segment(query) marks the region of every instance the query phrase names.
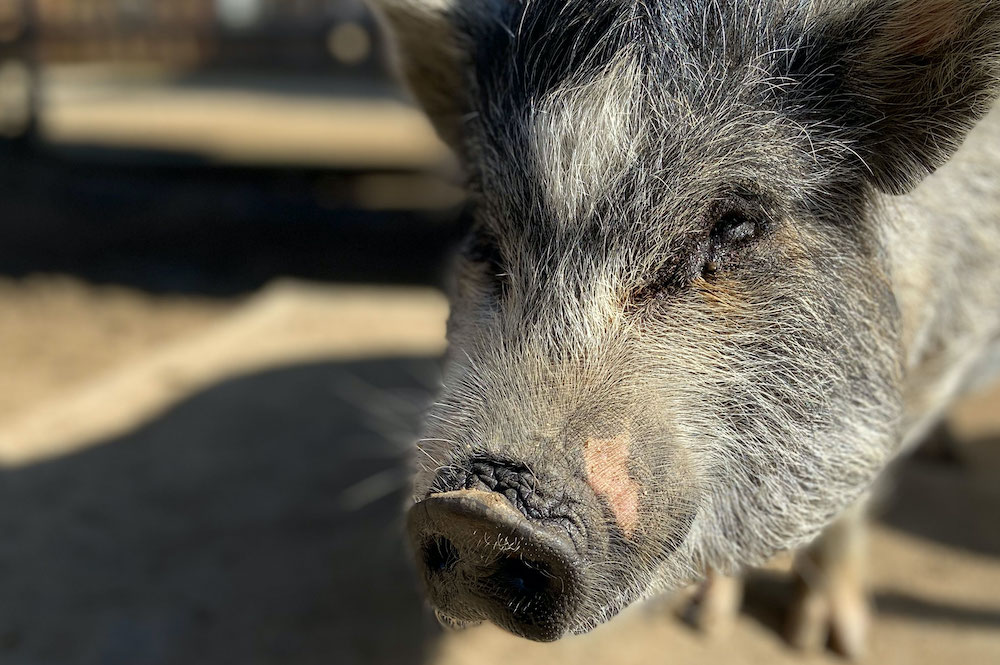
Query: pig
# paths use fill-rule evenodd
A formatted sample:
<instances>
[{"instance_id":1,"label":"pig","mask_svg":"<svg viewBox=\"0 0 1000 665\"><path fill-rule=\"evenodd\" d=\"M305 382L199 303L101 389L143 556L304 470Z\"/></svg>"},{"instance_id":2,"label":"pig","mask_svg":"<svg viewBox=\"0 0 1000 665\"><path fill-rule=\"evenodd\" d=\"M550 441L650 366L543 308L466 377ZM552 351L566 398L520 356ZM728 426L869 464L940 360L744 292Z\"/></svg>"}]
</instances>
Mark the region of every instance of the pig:
<instances>
[{"instance_id":1,"label":"pig","mask_svg":"<svg viewBox=\"0 0 1000 665\"><path fill-rule=\"evenodd\" d=\"M453 265L447 354L440 394L425 420L407 525L419 575L441 621L458 626L487 621L528 639L546 641L589 631L637 600L709 578L706 624L735 606L739 588L728 577L784 551L797 551L803 589L789 625L792 642L809 647L832 636L846 654L861 653L866 625L861 517L875 482L1000 355L1000 115L990 113L1000 77L1000 2L985 0L369 0L392 36L400 72L466 173L472 224Z\"/></svg>"}]
</instances>

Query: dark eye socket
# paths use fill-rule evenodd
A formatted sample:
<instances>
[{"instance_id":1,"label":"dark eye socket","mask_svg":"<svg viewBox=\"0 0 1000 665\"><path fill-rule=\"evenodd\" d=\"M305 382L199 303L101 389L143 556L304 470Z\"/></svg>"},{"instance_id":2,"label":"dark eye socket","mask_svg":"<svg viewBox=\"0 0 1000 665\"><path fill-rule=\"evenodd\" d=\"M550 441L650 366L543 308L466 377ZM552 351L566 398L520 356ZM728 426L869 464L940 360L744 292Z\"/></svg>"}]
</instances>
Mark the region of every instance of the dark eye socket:
<instances>
[{"instance_id":1,"label":"dark eye socket","mask_svg":"<svg viewBox=\"0 0 1000 665\"><path fill-rule=\"evenodd\" d=\"M719 244L733 244L753 239L758 233L758 224L756 220L748 217L741 211L729 211L716 221L711 234L712 240Z\"/></svg>"},{"instance_id":2,"label":"dark eye socket","mask_svg":"<svg viewBox=\"0 0 1000 665\"><path fill-rule=\"evenodd\" d=\"M769 218L765 211L765 203L760 196L743 190L722 197L707 210L704 221L709 230L698 243L690 248L690 261L683 263L669 263L646 284L631 293L629 300L634 303L641 303L681 288L699 273L708 280L721 270L738 265L742 253L767 233Z\"/></svg>"},{"instance_id":3,"label":"dark eye socket","mask_svg":"<svg viewBox=\"0 0 1000 665\"><path fill-rule=\"evenodd\" d=\"M702 274L709 275L714 274L734 259L737 254L762 236L766 230L766 218L761 204L757 199L741 196L732 196L718 203L710 212L710 217L714 220L709 237Z\"/></svg>"},{"instance_id":4,"label":"dark eye socket","mask_svg":"<svg viewBox=\"0 0 1000 665\"><path fill-rule=\"evenodd\" d=\"M484 275L492 281L497 283L501 282L505 274L502 257L497 241L492 235L475 229L466 238L461 247L461 254L469 261L481 265Z\"/></svg>"},{"instance_id":5,"label":"dark eye socket","mask_svg":"<svg viewBox=\"0 0 1000 665\"><path fill-rule=\"evenodd\" d=\"M472 231L466 236L461 248L461 252L464 257L470 261L477 263L490 264L494 264L498 265L500 261L500 255L498 245L493 237L485 233L477 231Z\"/></svg>"}]
</instances>

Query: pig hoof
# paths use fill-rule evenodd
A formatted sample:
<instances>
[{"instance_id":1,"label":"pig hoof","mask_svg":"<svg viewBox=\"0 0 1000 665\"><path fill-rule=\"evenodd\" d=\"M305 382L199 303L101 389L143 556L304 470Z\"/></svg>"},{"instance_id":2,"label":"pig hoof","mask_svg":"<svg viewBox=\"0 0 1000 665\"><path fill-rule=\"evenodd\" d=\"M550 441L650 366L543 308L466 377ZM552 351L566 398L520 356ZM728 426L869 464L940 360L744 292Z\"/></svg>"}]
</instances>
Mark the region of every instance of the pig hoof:
<instances>
[{"instance_id":1,"label":"pig hoof","mask_svg":"<svg viewBox=\"0 0 1000 665\"><path fill-rule=\"evenodd\" d=\"M699 592L688 606L685 619L700 631L711 637L724 637L730 632L738 614L742 600L742 579L725 576L714 572L709 573Z\"/></svg>"},{"instance_id":2,"label":"pig hoof","mask_svg":"<svg viewBox=\"0 0 1000 665\"><path fill-rule=\"evenodd\" d=\"M831 629L834 649L846 657L853 659L860 659L865 655L871 612L866 594L859 589L856 593L846 594L841 597L835 596L832 603Z\"/></svg>"},{"instance_id":3,"label":"pig hoof","mask_svg":"<svg viewBox=\"0 0 1000 665\"><path fill-rule=\"evenodd\" d=\"M819 651L829 644L838 653L853 660L861 659L865 653L870 616L870 610L865 593L859 588L837 588L821 590L804 588L791 611L786 632L789 643L800 650Z\"/></svg>"}]
</instances>

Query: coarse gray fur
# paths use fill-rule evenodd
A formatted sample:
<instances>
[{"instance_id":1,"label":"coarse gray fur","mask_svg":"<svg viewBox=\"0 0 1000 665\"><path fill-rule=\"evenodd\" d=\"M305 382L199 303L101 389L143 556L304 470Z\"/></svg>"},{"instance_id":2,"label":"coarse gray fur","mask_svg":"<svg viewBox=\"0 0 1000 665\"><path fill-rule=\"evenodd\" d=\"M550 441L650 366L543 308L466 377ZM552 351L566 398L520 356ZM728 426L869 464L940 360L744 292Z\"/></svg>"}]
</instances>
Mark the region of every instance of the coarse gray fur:
<instances>
[{"instance_id":1,"label":"coarse gray fur","mask_svg":"<svg viewBox=\"0 0 1000 665\"><path fill-rule=\"evenodd\" d=\"M636 598L698 579L709 566L730 572L807 543L866 492L889 461L928 428L991 355L1000 352L1000 115L992 113L963 140L994 100L1000 67L1000 4L985 0L371 0L394 30L410 84L467 168L476 222L454 272L449 356L441 395L428 417L415 488L417 501L433 491L443 469L464 467L470 459L499 459L525 464L542 494L559 495L561 479L580 477L585 438L631 436L629 475L641 486L639 528L632 537L614 533L613 557L588 563L608 590L581 612L573 631L586 631Z\"/></svg>"}]
</instances>

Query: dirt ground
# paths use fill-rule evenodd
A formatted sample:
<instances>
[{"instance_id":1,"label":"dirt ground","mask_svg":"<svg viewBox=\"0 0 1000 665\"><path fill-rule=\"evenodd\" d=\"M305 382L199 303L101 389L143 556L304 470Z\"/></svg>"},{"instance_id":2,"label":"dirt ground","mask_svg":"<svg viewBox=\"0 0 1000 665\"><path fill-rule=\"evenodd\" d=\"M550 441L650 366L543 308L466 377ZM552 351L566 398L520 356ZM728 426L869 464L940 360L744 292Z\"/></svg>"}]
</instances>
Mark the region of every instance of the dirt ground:
<instances>
[{"instance_id":1,"label":"dirt ground","mask_svg":"<svg viewBox=\"0 0 1000 665\"><path fill-rule=\"evenodd\" d=\"M215 161L261 165L287 164L378 169L423 168L433 164L448 169L452 160L424 117L407 104L387 81L327 81L325 89L312 80L307 82L308 95L295 94L294 76L253 77L258 89L249 92L227 78L227 86L205 84L204 80L186 80L169 71L130 70L119 67L66 66L49 68L43 81L47 101L40 121L46 138L57 143L97 144L110 147L137 147L196 153ZM260 130L280 124L281 132Z\"/></svg>"},{"instance_id":2,"label":"dirt ground","mask_svg":"<svg viewBox=\"0 0 1000 665\"><path fill-rule=\"evenodd\" d=\"M39 275L23 280L0 279L0 422L43 401L55 393L69 389L156 348L218 320L234 308L236 303L195 297L154 298L118 287L90 287L67 277Z\"/></svg>"},{"instance_id":3,"label":"dirt ground","mask_svg":"<svg viewBox=\"0 0 1000 665\"><path fill-rule=\"evenodd\" d=\"M779 569L753 577L738 624L726 639L708 640L677 619L663 602L635 608L590 635L547 645L528 644L488 626L444 634L422 606L400 535L400 510L405 501L409 443L437 378L446 308L438 293L426 289L324 287L285 283L243 301L161 296L52 278L0 282L0 609L0 663L14 665L152 663L348 663L446 665L504 663L838 663L832 654L805 656L788 650L778 632L791 587ZM872 534L872 582L877 614L868 662L882 664L1000 664L1000 389L963 402L950 421L954 459L924 457L901 463Z\"/></svg>"}]
</instances>

